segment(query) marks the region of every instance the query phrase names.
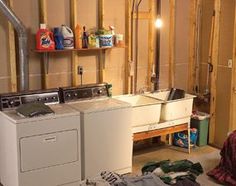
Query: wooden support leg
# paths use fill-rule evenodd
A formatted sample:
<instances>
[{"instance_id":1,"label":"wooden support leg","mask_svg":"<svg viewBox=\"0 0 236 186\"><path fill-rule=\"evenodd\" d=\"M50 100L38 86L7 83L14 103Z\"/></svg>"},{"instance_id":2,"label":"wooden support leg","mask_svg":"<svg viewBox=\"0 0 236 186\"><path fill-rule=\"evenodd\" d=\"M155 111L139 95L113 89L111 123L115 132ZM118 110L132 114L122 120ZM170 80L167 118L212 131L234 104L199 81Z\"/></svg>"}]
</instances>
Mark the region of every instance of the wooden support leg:
<instances>
[{"instance_id":1,"label":"wooden support leg","mask_svg":"<svg viewBox=\"0 0 236 186\"><path fill-rule=\"evenodd\" d=\"M167 134L169 135L169 140L168 138L169 142L169 145L172 145L172 134L170 133L171 134Z\"/></svg>"},{"instance_id":2,"label":"wooden support leg","mask_svg":"<svg viewBox=\"0 0 236 186\"><path fill-rule=\"evenodd\" d=\"M190 143L191 145L190 140L190 123L188 123L188 152L190 155L190 148L191 150Z\"/></svg>"}]
</instances>

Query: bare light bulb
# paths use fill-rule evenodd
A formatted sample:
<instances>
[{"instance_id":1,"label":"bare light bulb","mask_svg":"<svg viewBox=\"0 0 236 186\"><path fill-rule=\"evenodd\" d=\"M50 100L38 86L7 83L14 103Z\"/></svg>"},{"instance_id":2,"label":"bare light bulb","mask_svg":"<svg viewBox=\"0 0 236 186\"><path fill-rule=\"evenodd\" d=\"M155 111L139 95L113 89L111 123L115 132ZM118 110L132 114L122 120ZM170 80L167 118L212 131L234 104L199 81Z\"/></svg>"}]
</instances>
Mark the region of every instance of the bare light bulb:
<instances>
[{"instance_id":1,"label":"bare light bulb","mask_svg":"<svg viewBox=\"0 0 236 186\"><path fill-rule=\"evenodd\" d=\"M158 17L155 22L155 27L157 28L161 28L163 24L163 23L160 17Z\"/></svg>"}]
</instances>

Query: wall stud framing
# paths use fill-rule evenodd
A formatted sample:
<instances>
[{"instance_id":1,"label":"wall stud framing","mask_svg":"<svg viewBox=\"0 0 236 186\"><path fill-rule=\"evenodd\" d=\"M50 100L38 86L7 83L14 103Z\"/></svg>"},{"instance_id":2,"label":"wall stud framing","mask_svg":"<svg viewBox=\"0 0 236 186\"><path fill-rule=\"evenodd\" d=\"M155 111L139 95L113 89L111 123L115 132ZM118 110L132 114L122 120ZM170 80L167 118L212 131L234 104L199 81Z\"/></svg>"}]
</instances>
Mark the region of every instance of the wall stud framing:
<instances>
[{"instance_id":1,"label":"wall stud framing","mask_svg":"<svg viewBox=\"0 0 236 186\"><path fill-rule=\"evenodd\" d=\"M210 90L210 118L209 137L209 143L214 143L215 136L216 118L215 114L216 110L216 89L217 71L217 66L219 58L219 39L220 25L221 7L221 0L215 0L215 4L214 6L215 12L215 16L214 31L213 35L212 54L212 60L213 70L210 75L211 75L210 78L211 85Z\"/></svg>"},{"instance_id":2,"label":"wall stud framing","mask_svg":"<svg viewBox=\"0 0 236 186\"><path fill-rule=\"evenodd\" d=\"M72 69L72 86L78 86L80 82L79 81L77 70L77 68L79 65L79 60L78 53L76 51L72 51L71 55ZM78 11L77 0L70 0L70 13L71 27L74 32L75 30L75 28L78 22L77 13Z\"/></svg>"},{"instance_id":3,"label":"wall stud framing","mask_svg":"<svg viewBox=\"0 0 236 186\"><path fill-rule=\"evenodd\" d=\"M15 39L15 34L14 29L11 23L9 21L8 24L8 36L9 52L10 69L10 73L11 79L10 78L11 84L11 88L10 88L12 92L16 92L17 90L17 73L16 60L16 56ZM13 0L8 0L8 4L10 8L11 7L13 6Z\"/></svg>"},{"instance_id":4,"label":"wall stud framing","mask_svg":"<svg viewBox=\"0 0 236 186\"><path fill-rule=\"evenodd\" d=\"M234 26L234 31L233 48L233 59L232 57L233 62L232 71L231 88L231 95L230 100L231 98L230 105L230 118L229 131L232 131L236 129L236 125L235 120L236 122L236 116L235 112L236 108L236 63L235 65L236 57L236 1L235 3L235 9Z\"/></svg>"},{"instance_id":5,"label":"wall stud framing","mask_svg":"<svg viewBox=\"0 0 236 186\"><path fill-rule=\"evenodd\" d=\"M173 87L174 86L175 70L175 66L174 62L175 58L175 8L176 8L175 4L176 4L175 0L171 0L169 1L170 5L170 16L169 39L169 88Z\"/></svg>"},{"instance_id":6,"label":"wall stud framing","mask_svg":"<svg viewBox=\"0 0 236 186\"><path fill-rule=\"evenodd\" d=\"M45 59L49 57L47 53L44 53L42 57L41 56L41 61L42 77L42 87L43 89L47 89L49 87L48 82L49 76L47 70L46 64L45 63ZM39 0L39 11L40 23L43 23L47 24L48 20L47 19L47 7L46 0Z\"/></svg>"}]
</instances>

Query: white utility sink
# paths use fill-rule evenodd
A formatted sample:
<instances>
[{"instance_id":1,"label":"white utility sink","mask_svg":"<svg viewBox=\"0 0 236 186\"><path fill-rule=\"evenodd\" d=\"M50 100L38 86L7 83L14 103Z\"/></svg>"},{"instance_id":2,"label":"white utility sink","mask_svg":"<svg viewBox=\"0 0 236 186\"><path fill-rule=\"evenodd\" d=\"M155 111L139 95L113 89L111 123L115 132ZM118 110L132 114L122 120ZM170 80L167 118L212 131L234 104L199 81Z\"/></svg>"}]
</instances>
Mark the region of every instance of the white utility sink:
<instances>
[{"instance_id":1,"label":"white utility sink","mask_svg":"<svg viewBox=\"0 0 236 186\"><path fill-rule=\"evenodd\" d=\"M167 100L169 95L170 91L161 91L157 92L151 93L146 93L145 96L157 99L157 100L161 100L165 103L162 104L161 113L161 120L166 121L168 121L183 118L190 117L192 113L193 98L196 96L188 94L187 95L186 93L184 98L173 100Z\"/></svg>"},{"instance_id":2,"label":"white utility sink","mask_svg":"<svg viewBox=\"0 0 236 186\"><path fill-rule=\"evenodd\" d=\"M122 101L127 102L132 105L133 109L132 110L132 127L135 127L148 124L157 123L158 123L160 119L161 105L162 101L152 98L140 95L122 95L113 97L114 98Z\"/></svg>"}]
</instances>

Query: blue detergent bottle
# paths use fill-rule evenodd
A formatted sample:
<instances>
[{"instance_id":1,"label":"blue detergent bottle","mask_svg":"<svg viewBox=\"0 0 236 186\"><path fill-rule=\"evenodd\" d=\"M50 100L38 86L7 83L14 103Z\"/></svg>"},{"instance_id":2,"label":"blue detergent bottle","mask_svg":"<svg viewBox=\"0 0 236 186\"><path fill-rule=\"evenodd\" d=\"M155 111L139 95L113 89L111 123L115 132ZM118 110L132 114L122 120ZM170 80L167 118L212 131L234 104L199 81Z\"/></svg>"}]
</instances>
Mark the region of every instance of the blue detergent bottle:
<instances>
[{"instance_id":1,"label":"blue detergent bottle","mask_svg":"<svg viewBox=\"0 0 236 186\"><path fill-rule=\"evenodd\" d=\"M63 50L64 49L63 40L64 39L59 27L55 27L53 31L54 35L55 45L56 50Z\"/></svg>"}]
</instances>

